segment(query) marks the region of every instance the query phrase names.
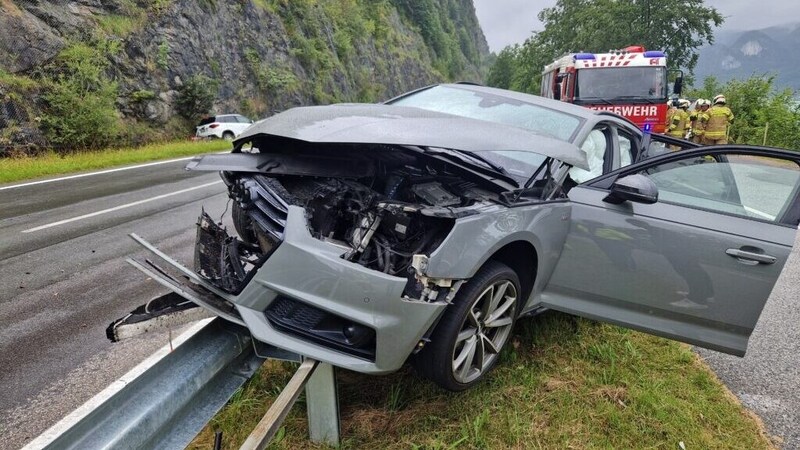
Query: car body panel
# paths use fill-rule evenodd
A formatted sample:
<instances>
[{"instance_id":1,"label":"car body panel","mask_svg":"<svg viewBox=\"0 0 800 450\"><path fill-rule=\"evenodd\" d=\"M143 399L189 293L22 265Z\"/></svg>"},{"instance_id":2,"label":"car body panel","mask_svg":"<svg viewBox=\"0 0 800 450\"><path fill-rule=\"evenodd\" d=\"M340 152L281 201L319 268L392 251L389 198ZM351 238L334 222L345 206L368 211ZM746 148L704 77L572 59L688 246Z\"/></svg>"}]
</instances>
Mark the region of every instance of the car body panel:
<instances>
[{"instance_id":1,"label":"car body panel","mask_svg":"<svg viewBox=\"0 0 800 450\"><path fill-rule=\"evenodd\" d=\"M597 188L591 183L571 189L569 195L572 211L570 230L556 268L541 298L542 306L613 323L666 337L741 356L745 353L748 339L792 248L796 233L795 227L731 215L737 211L716 212L665 202L646 204L627 202L615 204L604 202L610 191ZM757 249L777 258L773 264L749 264L731 257L726 251L746 247ZM665 157L621 170L618 177L662 162ZM702 155L708 151L700 148L680 156ZM748 154L758 155L758 150L744 150Z\"/></svg>"}]
</instances>

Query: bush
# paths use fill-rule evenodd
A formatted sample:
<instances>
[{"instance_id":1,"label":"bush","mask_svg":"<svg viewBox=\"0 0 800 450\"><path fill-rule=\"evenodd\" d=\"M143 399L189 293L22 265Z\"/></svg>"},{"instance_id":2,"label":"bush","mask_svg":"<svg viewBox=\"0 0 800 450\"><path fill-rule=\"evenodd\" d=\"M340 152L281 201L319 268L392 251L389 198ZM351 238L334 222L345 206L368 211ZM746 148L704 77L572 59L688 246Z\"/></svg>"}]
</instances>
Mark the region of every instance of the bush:
<instances>
[{"instance_id":1,"label":"bush","mask_svg":"<svg viewBox=\"0 0 800 450\"><path fill-rule=\"evenodd\" d=\"M176 109L181 116L191 121L195 121L208 114L213 105L219 85L218 81L201 74L191 76L182 86L177 89L178 93L176 100Z\"/></svg>"},{"instance_id":2,"label":"bush","mask_svg":"<svg viewBox=\"0 0 800 450\"><path fill-rule=\"evenodd\" d=\"M73 148L96 148L104 146L112 142L119 132L119 120L115 106L118 88L117 83L109 79L105 73L108 63L104 49L82 44L74 44L61 52L56 61L59 72L54 78L44 80L45 92L43 97L47 106L41 118L45 135L53 146Z\"/></svg>"}]
</instances>

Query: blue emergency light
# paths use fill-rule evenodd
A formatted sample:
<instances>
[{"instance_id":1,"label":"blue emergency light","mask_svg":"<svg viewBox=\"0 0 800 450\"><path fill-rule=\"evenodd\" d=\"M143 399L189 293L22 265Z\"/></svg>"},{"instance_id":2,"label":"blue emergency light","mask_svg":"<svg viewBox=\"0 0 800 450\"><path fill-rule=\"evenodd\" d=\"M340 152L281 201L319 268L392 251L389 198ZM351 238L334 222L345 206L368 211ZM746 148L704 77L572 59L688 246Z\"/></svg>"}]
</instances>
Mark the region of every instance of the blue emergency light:
<instances>
[{"instance_id":1,"label":"blue emergency light","mask_svg":"<svg viewBox=\"0 0 800 450\"><path fill-rule=\"evenodd\" d=\"M661 58L666 56L664 52L662 51L647 51L642 55L646 58Z\"/></svg>"},{"instance_id":2,"label":"blue emergency light","mask_svg":"<svg viewBox=\"0 0 800 450\"><path fill-rule=\"evenodd\" d=\"M645 123L643 126L643 130L645 133L649 133L651 132L653 127L652 124L649 123Z\"/></svg>"},{"instance_id":3,"label":"blue emergency light","mask_svg":"<svg viewBox=\"0 0 800 450\"><path fill-rule=\"evenodd\" d=\"M595 60L596 58L594 54L590 53L577 53L574 57L575 60Z\"/></svg>"}]
</instances>

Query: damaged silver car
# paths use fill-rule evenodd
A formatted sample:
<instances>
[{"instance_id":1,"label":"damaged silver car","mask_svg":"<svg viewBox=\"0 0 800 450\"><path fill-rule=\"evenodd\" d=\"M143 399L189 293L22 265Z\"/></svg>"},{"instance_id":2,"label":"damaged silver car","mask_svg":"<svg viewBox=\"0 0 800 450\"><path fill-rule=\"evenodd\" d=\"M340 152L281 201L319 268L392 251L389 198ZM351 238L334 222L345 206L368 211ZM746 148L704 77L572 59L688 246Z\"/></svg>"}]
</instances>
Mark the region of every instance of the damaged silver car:
<instances>
[{"instance_id":1,"label":"damaged silver car","mask_svg":"<svg viewBox=\"0 0 800 450\"><path fill-rule=\"evenodd\" d=\"M315 359L360 372L380 374L395 371L410 359L421 374L448 390L463 390L475 384L495 365L517 319L551 308L742 356L755 323L791 249L800 214L798 153L731 146L680 151L637 162L620 159L617 127L624 119L556 102L510 98L495 89L451 85L472 97L472 107L487 109L481 118L408 106L351 104L295 108L256 123L234 142L233 153L198 157L186 169L219 172L230 193L235 234L203 212L198 223L194 270L186 268L139 237L134 237L165 263L133 263L181 297L228 320L245 325L256 339ZM607 165L584 182L586 172L594 170L582 148L598 129L611 150Z\"/></svg>"}]
</instances>

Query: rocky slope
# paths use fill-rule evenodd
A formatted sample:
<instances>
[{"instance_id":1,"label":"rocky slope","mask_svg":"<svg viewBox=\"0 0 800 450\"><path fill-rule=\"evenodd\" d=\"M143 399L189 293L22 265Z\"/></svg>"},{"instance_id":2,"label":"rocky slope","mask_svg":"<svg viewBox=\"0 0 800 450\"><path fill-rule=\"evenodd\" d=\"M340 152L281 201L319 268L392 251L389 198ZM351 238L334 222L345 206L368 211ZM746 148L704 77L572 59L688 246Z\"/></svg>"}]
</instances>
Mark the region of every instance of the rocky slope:
<instances>
[{"instance_id":1,"label":"rocky slope","mask_svg":"<svg viewBox=\"0 0 800 450\"><path fill-rule=\"evenodd\" d=\"M451 79L482 80L488 48L470 0L84 0L68 1L0 0L0 145L33 143L40 147L51 146L61 117L47 117L58 113L52 91L75 73L81 74L80 88L112 93L119 139L136 142L156 137L185 134L191 130L191 119L178 119L177 96L188 79L202 80L213 95L212 113L241 112L257 118L297 105L343 101L376 101L435 81ZM102 68L97 75L90 74L92 65ZM87 63L89 56L98 58L96 63Z\"/></svg>"}]
</instances>

